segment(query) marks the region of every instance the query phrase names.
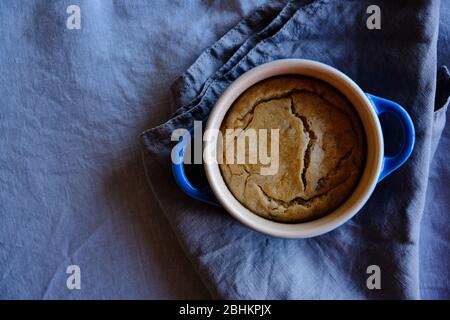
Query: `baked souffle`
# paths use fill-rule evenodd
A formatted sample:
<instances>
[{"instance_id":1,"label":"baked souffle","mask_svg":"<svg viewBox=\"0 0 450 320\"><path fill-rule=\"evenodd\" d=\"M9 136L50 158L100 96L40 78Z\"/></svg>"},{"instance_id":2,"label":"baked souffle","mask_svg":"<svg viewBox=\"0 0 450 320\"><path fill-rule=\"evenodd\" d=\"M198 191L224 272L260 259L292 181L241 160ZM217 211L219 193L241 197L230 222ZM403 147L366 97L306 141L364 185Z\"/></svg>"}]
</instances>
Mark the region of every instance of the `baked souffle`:
<instances>
[{"instance_id":1,"label":"baked souffle","mask_svg":"<svg viewBox=\"0 0 450 320\"><path fill-rule=\"evenodd\" d=\"M238 152L234 152L234 161L222 161L220 168L223 177L230 191L243 205L253 212L265 218L280 222L291 223L307 222L321 217L337 208L353 191L359 180L365 164L365 137L359 117L350 103L338 90L326 83L312 78L292 75L275 77L258 83L247 90L237 99L228 112L221 126L221 131L224 137L228 129L238 129L232 139L225 139L221 152L225 160L230 147L237 151L237 138L251 129L261 136L261 129L267 129L267 141L271 142L270 133L272 129L278 129L278 163L277 170L270 174L261 174L261 169L269 166L258 159L256 163L240 162L236 159ZM247 142L244 147L246 156L255 145ZM268 154L272 149L268 146Z\"/></svg>"}]
</instances>

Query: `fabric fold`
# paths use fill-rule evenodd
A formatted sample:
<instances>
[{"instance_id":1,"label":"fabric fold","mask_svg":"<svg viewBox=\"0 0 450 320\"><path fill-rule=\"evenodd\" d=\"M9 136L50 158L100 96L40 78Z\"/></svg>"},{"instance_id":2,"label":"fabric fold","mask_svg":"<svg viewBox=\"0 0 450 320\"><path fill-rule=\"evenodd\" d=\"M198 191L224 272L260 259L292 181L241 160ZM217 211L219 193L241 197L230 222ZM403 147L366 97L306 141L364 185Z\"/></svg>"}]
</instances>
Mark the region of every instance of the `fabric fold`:
<instances>
[{"instance_id":1,"label":"fabric fold","mask_svg":"<svg viewBox=\"0 0 450 320\"><path fill-rule=\"evenodd\" d=\"M382 1L378 4L382 11L382 30L369 30L366 26L368 1L357 1L346 3L339 1L288 2L284 7L270 7L267 12L261 9L241 23L205 52L172 88L179 108L168 122L142 133L143 157L149 183L186 253L196 267L205 283L215 297L235 299L419 299L419 237L421 216L423 211L431 156L436 92L436 47L439 19L439 3L434 1L416 1L407 11L398 3ZM301 240L288 240L269 237L248 229L236 221L221 208L216 208L190 199L180 191L172 178L170 158L172 143L170 139L171 132L178 128L190 128L194 120L201 120L207 117L216 100L232 81L253 67L279 58L303 58L316 60L336 67L354 79L364 90L398 102L410 113L416 128L416 144L411 158L404 166L380 183L369 201L357 216L343 226L323 236ZM372 265L380 266L382 274L382 290L371 290L366 286L367 268Z\"/></svg>"}]
</instances>

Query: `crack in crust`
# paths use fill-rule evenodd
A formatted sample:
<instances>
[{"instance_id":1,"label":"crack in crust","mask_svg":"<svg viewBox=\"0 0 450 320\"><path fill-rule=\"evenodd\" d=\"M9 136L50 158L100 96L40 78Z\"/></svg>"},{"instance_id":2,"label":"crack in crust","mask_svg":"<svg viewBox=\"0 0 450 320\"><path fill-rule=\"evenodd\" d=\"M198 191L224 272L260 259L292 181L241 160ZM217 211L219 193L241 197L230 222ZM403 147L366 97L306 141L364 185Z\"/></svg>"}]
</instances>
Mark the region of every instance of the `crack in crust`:
<instances>
[{"instance_id":1,"label":"crack in crust","mask_svg":"<svg viewBox=\"0 0 450 320\"><path fill-rule=\"evenodd\" d=\"M298 205L309 208L311 207L313 203L327 196L330 192L339 187L339 185L334 186L328 190L322 193L313 196L309 198L306 198L298 196L293 199L289 201L284 201L273 197L267 194L260 185L256 185L258 189L267 201L275 203L285 211L291 207ZM347 181L350 177L348 174L343 180L343 182Z\"/></svg>"},{"instance_id":2,"label":"crack in crust","mask_svg":"<svg viewBox=\"0 0 450 320\"><path fill-rule=\"evenodd\" d=\"M308 90L293 89L288 91L281 94L275 94L258 100L254 102L250 108L250 110L246 112L246 114L236 119L236 122L241 124L237 126L235 126L235 130L237 128L241 128L245 130L251 122L253 118L254 112L257 107L262 104L269 102L273 100L277 100L281 99L288 98L292 99L292 95L294 94L301 93L313 93L312 91Z\"/></svg>"},{"instance_id":3,"label":"crack in crust","mask_svg":"<svg viewBox=\"0 0 450 320\"><path fill-rule=\"evenodd\" d=\"M303 125L303 131L307 134L308 138L308 144L303 159L304 166L301 173L301 178L303 185L303 189L306 190L307 186L306 172L307 172L311 159L311 154L315 145L317 139L316 135L312 129L306 117L298 114L294 109L294 103L292 95L299 93L311 93L311 91L303 90L293 89L284 94L271 97L271 98L264 99L252 106L251 110L242 117L236 120L243 123L241 127L236 127L242 129L242 132L236 137L238 138L248 127L251 123L254 117L254 112L257 107L262 104L272 101L286 98L290 99L290 113L300 119ZM247 167L246 169L247 173L248 171Z\"/></svg>"},{"instance_id":4,"label":"crack in crust","mask_svg":"<svg viewBox=\"0 0 450 320\"><path fill-rule=\"evenodd\" d=\"M322 177L318 180L316 185L315 190L318 191L323 187L324 187L331 176L336 174L339 169L342 165L343 162L348 159L352 155L355 148L353 146L350 150L341 157L339 159L335 167L329 171L326 175L327 176Z\"/></svg>"},{"instance_id":5,"label":"crack in crust","mask_svg":"<svg viewBox=\"0 0 450 320\"><path fill-rule=\"evenodd\" d=\"M245 130L252 121L255 109L260 105L271 101L276 100L288 98L292 100L292 96L296 94L308 93L313 94L317 94L316 92L311 90L305 89L297 89L295 88L284 92L281 94L274 94L270 96L260 99L254 102L248 111L242 116L236 119L236 122L241 124L234 127L235 129L240 128ZM334 105L334 103L324 98L324 99L330 106L334 107L336 111L341 112L347 116L349 115L345 111L338 107Z\"/></svg>"},{"instance_id":6,"label":"crack in crust","mask_svg":"<svg viewBox=\"0 0 450 320\"><path fill-rule=\"evenodd\" d=\"M299 115L294 109L294 103L292 95L290 97L290 112L295 116L300 119L303 125L303 131L307 134L308 138L308 142L306 150L303 159L303 167L301 177L303 185L303 189L306 190L307 184L306 173L310 164L311 158L311 154L315 145L317 138L308 121L305 116Z\"/></svg>"}]
</instances>

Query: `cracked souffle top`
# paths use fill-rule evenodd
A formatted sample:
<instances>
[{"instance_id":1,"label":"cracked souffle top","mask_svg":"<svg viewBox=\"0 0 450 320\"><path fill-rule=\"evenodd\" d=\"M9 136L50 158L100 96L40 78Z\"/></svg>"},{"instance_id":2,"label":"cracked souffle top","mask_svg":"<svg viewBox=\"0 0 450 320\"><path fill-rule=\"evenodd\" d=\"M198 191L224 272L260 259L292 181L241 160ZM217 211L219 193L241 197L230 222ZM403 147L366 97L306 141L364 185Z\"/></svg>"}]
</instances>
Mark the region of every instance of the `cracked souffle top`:
<instances>
[{"instance_id":1,"label":"cracked souffle top","mask_svg":"<svg viewBox=\"0 0 450 320\"><path fill-rule=\"evenodd\" d=\"M304 222L316 219L334 210L350 195L358 182L365 163L365 138L360 121L354 109L345 97L333 87L321 81L306 77L296 76L280 76L257 83L241 95L231 107L222 124L221 130L224 138L228 129L237 129L231 139L225 139L221 151L224 159L220 165L221 172L228 187L235 197L248 209L265 218L281 222ZM250 151L262 148L256 140L249 143L250 137L249 131L255 130L259 142L262 134L266 134L267 145L265 149L268 157L277 155L269 143L276 140L270 133L272 129L278 129L278 164L274 157L268 162L259 157L256 162L249 160ZM238 161L239 145L237 141L241 135L245 135L245 162ZM276 169L262 175L261 169L270 166ZM232 147L234 151L225 155Z\"/></svg>"}]
</instances>

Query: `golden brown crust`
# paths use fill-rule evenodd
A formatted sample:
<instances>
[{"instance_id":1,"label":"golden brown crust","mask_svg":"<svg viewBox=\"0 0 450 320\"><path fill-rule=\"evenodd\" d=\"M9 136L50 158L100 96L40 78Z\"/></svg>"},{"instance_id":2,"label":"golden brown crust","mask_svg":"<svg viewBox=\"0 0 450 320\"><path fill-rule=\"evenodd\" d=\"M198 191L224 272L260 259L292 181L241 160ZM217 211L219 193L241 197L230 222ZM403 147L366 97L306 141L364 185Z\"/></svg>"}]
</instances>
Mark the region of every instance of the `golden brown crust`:
<instances>
[{"instance_id":1,"label":"golden brown crust","mask_svg":"<svg viewBox=\"0 0 450 320\"><path fill-rule=\"evenodd\" d=\"M342 203L353 190L359 180L365 161L365 143L364 134L359 118L351 105L336 89L321 81L310 78L297 76L282 76L266 80L255 85L242 94L230 109L221 127L222 133L227 129L243 129L243 132L254 129L279 129L279 168L274 175L261 175L260 169L267 166L260 163L254 164L221 164L220 169L227 185L235 197L246 207L259 215L272 220L283 222L304 222L318 218L330 212ZM234 144L235 140L226 144L223 153Z\"/></svg>"}]
</instances>

